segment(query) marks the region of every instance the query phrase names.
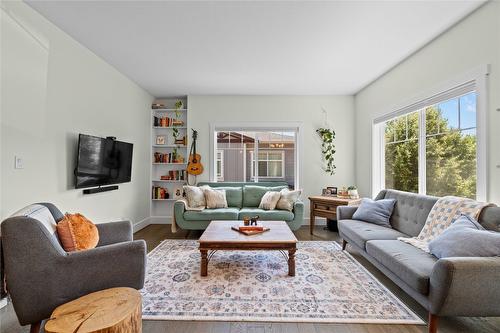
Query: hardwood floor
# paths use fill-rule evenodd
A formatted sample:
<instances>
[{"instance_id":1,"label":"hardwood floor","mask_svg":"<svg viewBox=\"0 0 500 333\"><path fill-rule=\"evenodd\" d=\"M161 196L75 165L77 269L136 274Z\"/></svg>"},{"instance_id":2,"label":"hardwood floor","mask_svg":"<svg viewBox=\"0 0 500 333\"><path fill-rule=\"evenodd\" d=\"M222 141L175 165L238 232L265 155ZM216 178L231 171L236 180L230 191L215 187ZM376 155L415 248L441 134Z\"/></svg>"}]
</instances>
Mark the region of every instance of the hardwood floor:
<instances>
[{"instance_id":1,"label":"hardwood floor","mask_svg":"<svg viewBox=\"0 0 500 333\"><path fill-rule=\"evenodd\" d=\"M427 333L427 327L423 325L391 325L369 324L322 324L300 323L272 323L242 322L208 322L186 321L143 321L143 332L148 333L272 333L395 333ZM500 318L462 318L440 318L438 333L470 332L487 333L500 332ZM202 233L197 231L188 233L182 230L175 234L171 234L169 225L151 225L134 234L134 239L144 239L147 243L148 251L150 251L165 239L198 239ZM424 309L362 257L351 250L348 245L347 250L373 274L380 281L422 318L427 319L427 313ZM0 332L16 333L21 332L29 332L29 328L19 326L11 303L0 311ZM304 226L294 233L300 241L317 240L335 241L340 242L339 234L325 230L321 226L316 226L314 235L309 235L309 226Z\"/></svg>"}]
</instances>

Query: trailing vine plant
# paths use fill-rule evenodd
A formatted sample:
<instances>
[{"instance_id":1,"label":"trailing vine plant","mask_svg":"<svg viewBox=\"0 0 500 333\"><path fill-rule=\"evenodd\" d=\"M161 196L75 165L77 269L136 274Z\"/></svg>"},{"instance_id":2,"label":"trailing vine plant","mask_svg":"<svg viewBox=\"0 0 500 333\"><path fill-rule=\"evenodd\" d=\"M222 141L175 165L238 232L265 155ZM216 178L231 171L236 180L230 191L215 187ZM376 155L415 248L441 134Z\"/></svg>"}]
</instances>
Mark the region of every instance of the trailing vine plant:
<instances>
[{"instance_id":1,"label":"trailing vine plant","mask_svg":"<svg viewBox=\"0 0 500 333\"><path fill-rule=\"evenodd\" d=\"M321 151L323 155L323 159L325 163L323 170L331 175L334 175L336 167L334 159L334 154L336 153L334 141L336 135L334 130L326 128L320 128L316 130L322 141L321 147Z\"/></svg>"}]
</instances>

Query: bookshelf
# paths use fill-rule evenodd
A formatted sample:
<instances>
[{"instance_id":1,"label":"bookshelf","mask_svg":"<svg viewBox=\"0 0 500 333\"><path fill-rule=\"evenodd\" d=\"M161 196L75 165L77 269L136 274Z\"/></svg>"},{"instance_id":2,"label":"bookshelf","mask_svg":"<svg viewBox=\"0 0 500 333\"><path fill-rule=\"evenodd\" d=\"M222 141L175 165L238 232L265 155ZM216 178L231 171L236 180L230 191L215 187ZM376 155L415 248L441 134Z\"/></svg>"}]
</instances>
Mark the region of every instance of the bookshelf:
<instances>
[{"instance_id":1,"label":"bookshelf","mask_svg":"<svg viewBox=\"0 0 500 333\"><path fill-rule=\"evenodd\" d=\"M182 186L187 183L185 180L187 176L185 172L189 150L188 147L189 134L187 121L188 109L187 96L178 98L166 98L158 99L153 103L160 103L165 105L165 108L157 109L151 109L151 164L150 181L151 185L150 198L150 209L151 223L170 223L173 213L173 207L176 200L175 195L177 188L182 192ZM162 192L155 191L155 188L164 188L169 195L166 197L157 196ZM178 139L185 137L185 141L181 143L175 142L174 133L174 128L178 133ZM183 102L183 107L177 110L175 108L175 103L179 100ZM157 141L158 136L163 137L163 140ZM166 180L164 176L170 176Z\"/></svg>"}]
</instances>

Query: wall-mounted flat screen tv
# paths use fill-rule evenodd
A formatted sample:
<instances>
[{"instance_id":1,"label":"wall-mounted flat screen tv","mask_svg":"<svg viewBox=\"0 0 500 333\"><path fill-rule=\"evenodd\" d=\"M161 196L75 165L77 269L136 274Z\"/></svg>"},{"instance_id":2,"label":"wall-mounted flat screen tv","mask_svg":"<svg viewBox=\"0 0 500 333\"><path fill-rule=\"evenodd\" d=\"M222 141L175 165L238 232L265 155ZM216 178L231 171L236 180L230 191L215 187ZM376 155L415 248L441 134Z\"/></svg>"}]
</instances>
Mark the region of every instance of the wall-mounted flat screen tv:
<instances>
[{"instance_id":1,"label":"wall-mounted flat screen tv","mask_svg":"<svg viewBox=\"0 0 500 333\"><path fill-rule=\"evenodd\" d=\"M111 138L104 138L83 134L79 134L77 166L75 171L76 177L75 188L83 188L121 183L130 182L131 176L133 144L115 140Z\"/></svg>"}]
</instances>

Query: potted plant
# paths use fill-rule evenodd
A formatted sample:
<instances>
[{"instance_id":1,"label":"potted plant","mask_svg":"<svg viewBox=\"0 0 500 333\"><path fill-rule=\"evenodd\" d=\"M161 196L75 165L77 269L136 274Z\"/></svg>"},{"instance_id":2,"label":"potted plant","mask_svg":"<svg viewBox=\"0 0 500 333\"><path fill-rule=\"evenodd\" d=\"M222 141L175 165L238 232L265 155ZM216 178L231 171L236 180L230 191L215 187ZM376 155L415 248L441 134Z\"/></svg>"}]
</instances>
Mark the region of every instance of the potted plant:
<instances>
[{"instance_id":1,"label":"potted plant","mask_svg":"<svg viewBox=\"0 0 500 333\"><path fill-rule=\"evenodd\" d=\"M351 199L358 199L359 197L358 190L356 186L351 185L351 186L348 187L348 194Z\"/></svg>"},{"instance_id":2,"label":"potted plant","mask_svg":"<svg viewBox=\"0 0 500 333\"><path fill-rule=\"evenodd\" d=\"M334 175L335 173L336 166L334 162L334 154L336 153L334 141L335 137L335 131L331 129L325 128L320 128L316 130L322 141L321 147L321 151L323 155L323 160L326 162L323 168L325 172L329 173L330 175Z\"/></svg>"}]
</instances>

